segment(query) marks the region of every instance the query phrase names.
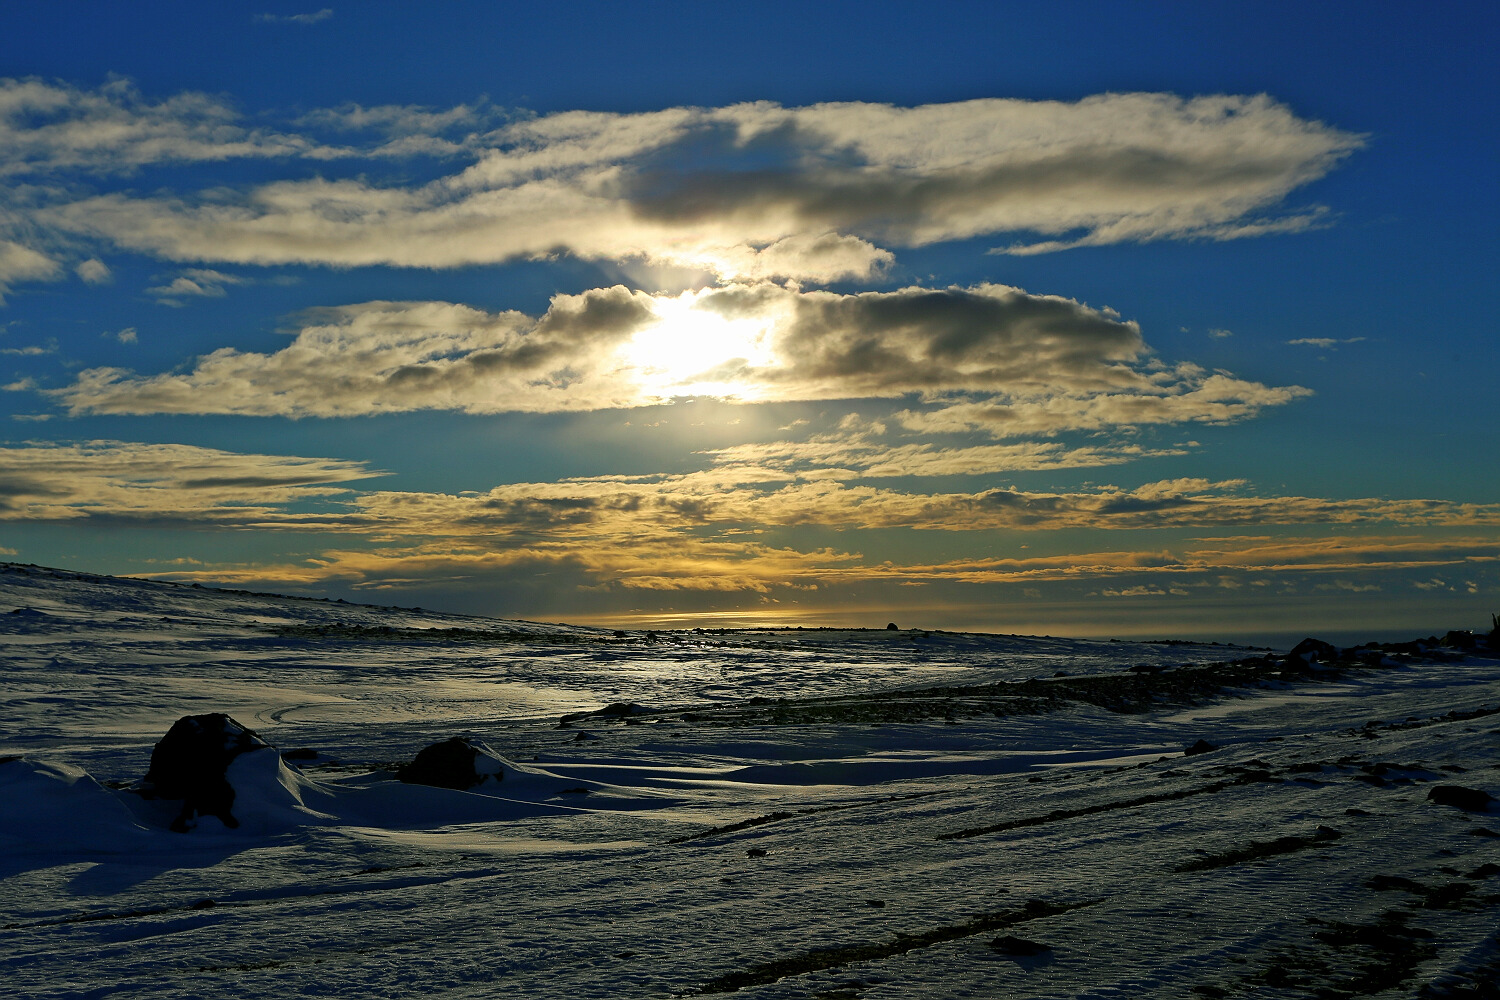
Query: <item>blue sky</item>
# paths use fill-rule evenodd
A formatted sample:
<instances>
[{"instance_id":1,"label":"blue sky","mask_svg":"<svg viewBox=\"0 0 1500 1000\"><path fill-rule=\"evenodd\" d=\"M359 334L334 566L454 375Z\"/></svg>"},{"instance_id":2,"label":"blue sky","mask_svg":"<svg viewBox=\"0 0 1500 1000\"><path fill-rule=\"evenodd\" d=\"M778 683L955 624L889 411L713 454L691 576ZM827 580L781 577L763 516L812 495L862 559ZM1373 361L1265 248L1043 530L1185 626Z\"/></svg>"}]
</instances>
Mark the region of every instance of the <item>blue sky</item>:
<instances>
[{"instance_id":1,"label":"blue sky","mask_svg":"<svg viewBox=\"0 0 1500 1000\"><path fill-rule=\"evenodd\" d=\"M16 561L524 617L635 623L884 623L1068 634L1216 634L1476 626L1500 606L1500 413L1490 300L1496 269L1495 13L1483 4L846 4L741 6L573 4L526 12L490 4L316 6L54 3L0 13L0 418L0 543Z\"/></svg>"}]
</instances>

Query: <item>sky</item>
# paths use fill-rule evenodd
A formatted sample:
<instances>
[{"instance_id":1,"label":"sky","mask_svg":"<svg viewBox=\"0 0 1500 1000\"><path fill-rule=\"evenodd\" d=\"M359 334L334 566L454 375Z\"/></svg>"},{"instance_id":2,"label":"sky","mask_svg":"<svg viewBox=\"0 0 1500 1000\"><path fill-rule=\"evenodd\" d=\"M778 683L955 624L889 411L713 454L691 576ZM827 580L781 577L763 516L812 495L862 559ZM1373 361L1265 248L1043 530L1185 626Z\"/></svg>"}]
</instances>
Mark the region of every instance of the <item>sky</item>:
<instances>
[{"instance_id":1,"label":"sky","mask_svg":"<svg viewBox=\"0 0 1500 1000\"><path fill-rule=\"evenodd\" d=\"M1500 604L1500 381L1492 303L1500 259L1494 5L1075 2L560 5L93 4L63 0L0 12L0 558L73 569L491 615L624 626L881 625L1069 635L1218 637L1485 627Z\"/></svg>"}]
</instances>

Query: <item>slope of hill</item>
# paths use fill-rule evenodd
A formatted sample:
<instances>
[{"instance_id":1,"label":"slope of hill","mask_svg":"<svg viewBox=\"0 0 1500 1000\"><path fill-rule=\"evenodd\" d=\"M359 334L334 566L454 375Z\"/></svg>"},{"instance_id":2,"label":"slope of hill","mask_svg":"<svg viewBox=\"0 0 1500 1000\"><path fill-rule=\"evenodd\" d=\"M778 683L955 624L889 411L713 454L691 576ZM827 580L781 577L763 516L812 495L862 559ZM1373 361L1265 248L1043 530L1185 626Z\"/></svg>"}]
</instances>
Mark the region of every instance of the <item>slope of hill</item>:
<instances>
[{"instance_id":1,"label":"slope of hill","mask_svg":"<svg viewBox=\"0 0 1500 1000\"><path fill-rule=\"evenodd\" d=\"M5 565L0 579L0 983L23 996L663 996L734 992L744 997L1491 996L1500 968L1500 654L1478 639L1284 655L1215 645L1123 643L899 630L618 632L215 590ZM152 749L178 718L225 713L256 733L221 772L233 793L224 818L169 796ZM462 789L414 783L418 751L453 736L473 749L474 783Z\"/></svg>"}]
</instances>

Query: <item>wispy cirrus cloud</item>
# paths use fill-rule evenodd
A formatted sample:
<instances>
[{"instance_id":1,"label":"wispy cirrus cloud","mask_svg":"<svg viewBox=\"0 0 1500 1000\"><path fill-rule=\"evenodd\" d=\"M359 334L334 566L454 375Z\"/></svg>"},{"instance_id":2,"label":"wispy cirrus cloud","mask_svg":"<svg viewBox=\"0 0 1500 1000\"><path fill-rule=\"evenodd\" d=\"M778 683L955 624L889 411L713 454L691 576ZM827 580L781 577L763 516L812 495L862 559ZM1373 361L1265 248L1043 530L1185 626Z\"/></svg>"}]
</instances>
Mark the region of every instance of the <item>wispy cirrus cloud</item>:
<instances>
[{"instance_id":1,"label":"wispy cirrus cloud","mask_svg":"<svg viewBox=\"0 0 1500 1000\"><path fill-rule=\"evenodd\" d=\"M1366 337L1354 337L1352 338L1299 338L1286 341L1287 345L1300 346L1310 346L1322 349L1335 349L1339 346L1366 341Z\"/></svg>"},{"instance_id":2,"label":"wispy cirrus cloud","mask_svg":"<svg viewBox=\"0 0 1500 1000\"><path fill-rule=\"evenodd\" d=\"M307 26L321 23L330 19L334 16L334 10L330 8L323 8L317 11L293 14L288 15L269 13L257 13L252 20L259 23L294 24Z\"/></svg>"},{"instance_id":3,"label":"wispy cirrus cloud","mask_svg":"<svg viewBox=\"0 0 1500 1000\"><path fill-rule=\"evenodd\" d=\"M130 81L116 78L93 90L35 79L0 79L0 176L45 176L70 171L91 175L128 173L148 164L220 162L245 158L328 157L344 154L323 148L315 140L294 133L247 126L237 110L219 98L189 91L157 101L146 97Z\"/></svg>"},{"instance_id":4,"label":"wispy cirrus cloud","mask_svg":"<svg viewBox=\"0 0 1500 1000\"><path fill-rule=\"evenodd\" d=\"M0 520L40 521L127 520L250 526L271 521L288 525L317 518L288 512L286 506L348 493L341 484L384 475L358 461L247 454L187 445L108 441L72 443L43 442L0 446Z\"/></svg>"}]
</instances>

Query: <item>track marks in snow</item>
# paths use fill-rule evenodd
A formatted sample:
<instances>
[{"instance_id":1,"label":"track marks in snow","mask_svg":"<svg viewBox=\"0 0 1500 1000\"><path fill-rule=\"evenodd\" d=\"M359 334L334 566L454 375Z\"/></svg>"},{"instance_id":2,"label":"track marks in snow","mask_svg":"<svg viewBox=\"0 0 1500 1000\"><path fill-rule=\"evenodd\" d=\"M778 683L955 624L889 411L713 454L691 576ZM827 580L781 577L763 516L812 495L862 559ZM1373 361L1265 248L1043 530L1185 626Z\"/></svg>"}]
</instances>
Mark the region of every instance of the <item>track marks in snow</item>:
<instances>
[{"instance_id":1,"label":"track marks in snow","mask_svg":"<svg viewBox=\"0 0 1500 1000\"><path fill-rule=\"evenodd\" d=\"M1006 928L1092 906L1102 901L1097 899L1060 903L1037 899L1029 901L1021 909L986 913L960 923L932 928L913 934L897 934L894 940L880 943L851 945L815 950L753 964L742 970L720 976L704 984L698 992L702 994L721 994L770 983L789 977L841 967L849 964L878 961L952 941Z\"/></svg>"},{"instance_id":2,"label":"track marks in snow","mask_svg":"<svg viewBox=\"0 0 1500 1000\"><path fill-rule=\"evenodd\" d=\"M805 807L794 810L780 810L734 823L715 827L697 833L668 839L667 844L677 844L734 833L760 826L811 815L861 808L946 794L941 790L932 791L884 796L879 799L814 807Z\"/></svg>"},{"instance_id":3,"label":"track marks in snow","mask_svg":"<svg viewBox=\"0 0 1500 1000\"><path fill-rule=\"evenodd\" d=\"M1200 795L1213 794L1241 785L1270 779L1269 772L1255 771L1235 778L1217 781L1206 785L1196 786L1073 808L1054 810L1046 814L1023 817L984 826L965 829L937 835L937 840L961 840L992 833L1043 825L1076 818L1189 798Z\"/></svg>"},{"instance_id":4,"label":"track marks in snow","mask_svg":"<svg viewBox=\"0 0 1500 1000\"><path fill-rule=\"evenodd\" d=\"M1184 873L1211 870L1245 862L1283 855L1323 846L1344 836L1341 832L1326 826L1319 826L1313 834L1305 836L1289 835L1269 841L1253 841L1243 846L1211 854L1179 864L1173 871Z\"/></svg>"}]
</instances>

